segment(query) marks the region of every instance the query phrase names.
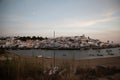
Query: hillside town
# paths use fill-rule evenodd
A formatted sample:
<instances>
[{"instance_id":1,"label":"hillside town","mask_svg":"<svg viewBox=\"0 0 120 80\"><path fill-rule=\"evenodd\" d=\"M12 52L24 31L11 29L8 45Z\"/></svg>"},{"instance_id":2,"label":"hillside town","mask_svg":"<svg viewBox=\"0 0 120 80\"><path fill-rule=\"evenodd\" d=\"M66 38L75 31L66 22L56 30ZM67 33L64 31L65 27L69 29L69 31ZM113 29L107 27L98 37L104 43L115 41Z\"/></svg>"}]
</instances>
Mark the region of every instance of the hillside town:
<instances>
[{"instance_id":1,"label":"hillside town","mask_svg":"<svg viewBox=\"0 0 120 80\"><path fill-rule=\"evenodd\" d=\"M116 44L112 41L109 41L103 42L97 39L93 39L89 37L87 37L84 35L80 36L68 37L60 37L52 38L34 37L36 36L30 37L18 37L20 36L16 37L1 37L0 40L0 48L11 49L88 49L92 48L95 49L102 48L106 48L119 47L120 45L120 44Z\"/></svg>"}]
</instances>

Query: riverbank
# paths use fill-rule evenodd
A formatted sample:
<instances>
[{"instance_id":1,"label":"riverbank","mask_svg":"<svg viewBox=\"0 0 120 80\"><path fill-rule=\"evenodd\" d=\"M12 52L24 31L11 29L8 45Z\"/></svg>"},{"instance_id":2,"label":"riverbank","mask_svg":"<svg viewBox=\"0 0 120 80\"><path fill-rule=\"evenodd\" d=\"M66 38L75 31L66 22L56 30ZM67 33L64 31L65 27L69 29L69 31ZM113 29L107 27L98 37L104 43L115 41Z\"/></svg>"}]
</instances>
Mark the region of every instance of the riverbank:
<instances>
[{"instance_id":1,"label":"riverbank","mask_svg":"<svg viewBox=\"0 0 120 80\"><path fill-rule=\"evenodd\" d=\"M109 77L113 80L119 80L120 72L119 73L120 67L120 57L110 57L108 58L87 59L78 60L70 59L55 59L55 67L56 65L61 71L60 70L59 75L56 75L56 79L59 80L78 80L82 78L85 80L87 80L83 78L88 78L92 77L92 80L111 80L107 78ZM1 71L0 76L8 77L9 79L10 80L48 80L50 79L46 79L46 75L48 75L43 73L44 71L48 71L54 66L53 62L54 60L51 58L47 58L41 57L41 58L34 56L20 55L12 53L7 52L7 53L0 55L0 67ZM92 69L94 74L91 74L91 71ZM4 79L0 77L2 80L6 80ZM107 73L105 72L103 72L107 70ZM100 72L99 75L97 72ZM49 74L48 77L51 77ZM100 71L98 70L100 67ZM105 73L107 74L103 74L104 73ZM96 69L97 71L96 73ZM8 71L10 72L7 72ZM81 74L82 73L84 74ZM58 78L60 79L57 79Z\"/></svg>"},{"instance_id":2,"label":"riverbank","mask_svg":"<svg viewBox=\"0 0 120 80\"><path fill-rule=\"evenodd\" d=\"M58 65L64 63L68 63L75 66L88 67L94 67L98 65L109 66L113 66L120 67L120 56L115 56L117 57L105 57L101 58L87 59L82 59L78 60L72 59L65 59L55 58L55 64ZM21 54L19 55L15 53L7 52L7 56L10 60L11 59L14 57L19 57L27 59L25 60L30 60L34 59L38 61L39 62L44 62L44 65L50 65L48 66L53 65L53 58L49 57L41 57L43 56L39 57L36 56L32 55L34 56L23 55ZM5 60L6 55L4 54L0 56L0 60Z\"/></svg>"},{"instance_id":3,"label":"riverbank","mask_svg":"<svg viewBox=\"0 0 120 80\"><path fill-rule=\"evenodd\" d=\"M81 65L79 66L83 67L81 66L86 67L93 67L98 65L111 66L115 66L120 67L120 56L115 56L117 57L106 57L100 58L82 59L78 60L72 59L65 59L55 58L55 63L56 65L64 63L74 64L74 67L76 65L77 66ZM33 56L23 55L21 54L19 55L15 53L8 52L8 54L7 54L10 59L12 59L14 57L19 57L17 56L28 59L29 60L35 59L36 60L42 62L42 60L45 64L43 65L49 65L47 64L52 65L53 63L53 58L49 57L42 57L44 56L39 57L34 55ZM3 58L1 57L0 57L1 60Z\"/></svg>"},{"instance_id":4,"label":"riverbank","mask_svg":"<svg viewBox=\"0 0 120 80\"><path fill-rule=\"evenodd\" d=\"M120 46L109 46L97 47L93 46L95 47L86 47L72 48L61 48L63 47L59 48L48 48L50 47L46 48L25 48L27 47L22 48L12 47L14 48L10 47L4 48L0 47L0 49L13 50L31 50L35 49L48 50L88 50L93 49L94 50L107 49L115 48L119 48Z\"/></svg>"}]
</instances>

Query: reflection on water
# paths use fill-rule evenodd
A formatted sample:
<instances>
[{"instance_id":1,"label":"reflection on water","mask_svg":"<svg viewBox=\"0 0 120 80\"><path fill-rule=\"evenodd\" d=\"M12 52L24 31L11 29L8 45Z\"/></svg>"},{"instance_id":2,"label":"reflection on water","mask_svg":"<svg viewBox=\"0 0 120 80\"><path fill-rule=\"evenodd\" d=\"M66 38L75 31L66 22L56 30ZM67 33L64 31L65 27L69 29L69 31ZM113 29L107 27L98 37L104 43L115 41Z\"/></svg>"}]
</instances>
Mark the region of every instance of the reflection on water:
<instances>
[{"instance_id":1,"label":"reflection on water","mask_svg":"<svg viewBox=\"0 0 120 80\"><path fill-rule=\"evenodd\" d=\"M120 48L111 48L109 49L105 49L95 50L89 49L91 50L55 50L55 57L57 58L61 58L72 59L74 54L74 58L78 60L79 59L87 59L96 58L111 57L116 56L120 56ZM42 55L42 57L51 58L53 58L54 50L47 50L36 49L32 50L12 50L10 51L18 54L21 54L33 56L34 55L35 56Z\"/></svg>"}]
</instances>

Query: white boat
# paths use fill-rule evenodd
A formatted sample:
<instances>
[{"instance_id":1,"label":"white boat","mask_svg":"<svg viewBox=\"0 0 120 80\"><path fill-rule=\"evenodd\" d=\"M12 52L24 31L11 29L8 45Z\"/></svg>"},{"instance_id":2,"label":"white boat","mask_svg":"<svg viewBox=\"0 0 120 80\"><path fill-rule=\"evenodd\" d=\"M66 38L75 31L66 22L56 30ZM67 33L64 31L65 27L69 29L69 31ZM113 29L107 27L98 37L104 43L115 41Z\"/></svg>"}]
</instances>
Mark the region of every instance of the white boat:
<instances>
[{"instance_id":1,"label":"white boat","mask_svg":"<svg viewBox=\"0 0 120 80\"><path fill-rule=\"evenodd\" d=\"M39 58L44 57L41 55L36 56Z\"/></svg>"}]
</instances>

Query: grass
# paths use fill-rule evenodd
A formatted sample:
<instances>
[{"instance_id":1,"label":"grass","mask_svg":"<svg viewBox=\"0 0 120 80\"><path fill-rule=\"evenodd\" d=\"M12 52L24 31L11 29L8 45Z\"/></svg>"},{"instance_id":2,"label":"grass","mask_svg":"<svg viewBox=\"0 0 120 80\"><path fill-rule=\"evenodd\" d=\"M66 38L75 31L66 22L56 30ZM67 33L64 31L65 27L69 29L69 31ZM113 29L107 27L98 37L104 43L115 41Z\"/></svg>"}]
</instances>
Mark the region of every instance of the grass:
<instances>
[{"instance_id":1,"label":"grass","mask_svg":"<svg viewBox=\"0 0 120 80\"><path fill-rule=\"evenodd\" d=\"M42 74L43 71L42 64L36 61L34 60L36 59L29 60L29 61L25 58L20 57L22 56L14 56L13 55L12 60L9 60L7 55L9 54L5 54L4 56L6 57L6 60L2 61L0 61L0 72L1 70L0 75L0 80L26 80L30 78L33 79L38 80L42 80L37 78L42 78L43 72ZM40 76L37 76L38 75Z\"/></svg>"},{"instance_id":2,"label":"grass","mask_svg":"<svg viewBox=\"0 0 120 80\"><path fill-rule=\"evenodd\" d=\"M64 61L64 63L62 63L56 66L60 67L59 68L55 74L49 75L49 74L51 67L46 64L45 62L43 66L43 62L39 61L36 57L28 58L21 56L17 55L11 56L9 56L9 54L5 52L3 52L2 56L3 56L7 59L3 60L0 60L0 80L97 80L99 78L113 75L119 73L120 73L120 68L112 67L96 66L95 68L87 67L89 68L84 68L80 66L78 66L74 69L72 68L74 67L69 64L69 63ZM12 57L12 59L9 59L9 57Z\"/></svg>"}]
</instances>

